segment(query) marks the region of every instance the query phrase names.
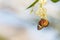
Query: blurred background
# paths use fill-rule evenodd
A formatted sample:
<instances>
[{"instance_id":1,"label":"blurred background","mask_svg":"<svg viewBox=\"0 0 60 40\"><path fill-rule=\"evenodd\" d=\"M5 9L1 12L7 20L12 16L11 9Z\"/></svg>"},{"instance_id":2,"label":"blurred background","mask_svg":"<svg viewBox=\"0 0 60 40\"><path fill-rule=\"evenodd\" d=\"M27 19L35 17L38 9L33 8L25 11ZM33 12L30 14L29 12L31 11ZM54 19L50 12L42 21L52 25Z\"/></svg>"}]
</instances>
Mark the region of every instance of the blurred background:
<instances>
[{"instance_id":1,"label":"blurred background","mask_svg":"<svg viewBox=\"0 0 60 40\"><path fill-rule=\"evenodd\" d=\"M41 18L36 15L35 16L35 12L38 8L38 2L34 8L34 11L31 15L30 12L31 9L26 10L27 7L33 2L35 1L33 0L0 0L0 40L60 40L60 2L54 3L50 1L52 0L47 0L47 5L46 3L45 7L47 10L47 15L49 22L49 26L45 28L44 28L41 30L37 30L37 26L40 19Z\"/></svg>"}]
</instances>

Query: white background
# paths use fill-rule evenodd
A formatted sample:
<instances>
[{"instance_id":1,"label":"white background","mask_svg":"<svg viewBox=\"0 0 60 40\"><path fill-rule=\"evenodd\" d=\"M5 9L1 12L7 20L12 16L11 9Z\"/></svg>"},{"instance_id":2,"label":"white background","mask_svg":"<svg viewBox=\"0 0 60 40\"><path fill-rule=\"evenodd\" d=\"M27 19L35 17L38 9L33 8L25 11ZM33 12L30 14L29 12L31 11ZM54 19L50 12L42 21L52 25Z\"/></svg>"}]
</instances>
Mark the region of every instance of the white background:
<instances>
[{"instance_id":1,"label":"white background","mask_svg":"<svg viewBox=\"0 0 60 40\"><path fill-rule=\"evenodd\" d=\"M59 34L58 33L60 31L60 2L57 3L52 3L50 0L47 1L47 4L45 6L47 10L47 16L50 23L50 24L47 28L43 28L42 30L39 31L37 30L37 24L40 18L34 14L35 11L36 11L37 6L34 7L34 10L35 10L33 13L33 14L30 14L30 9L26 10L26 7L28 7L34 0L0 0L0 34L5 35L6 37L9 38L9 40L59 40L59 36L58 36ZM20 31L19 29L22 29L20 27L23 27L24 29ZM26 30L25 29L26 28ZM24 31L22 32L22 31ZM26 32L26 31L28 31ZM21 34L21 33L23 33ZM16 35L14 36L14 35ZM38 5L38 4L37 4Z\"/></svg>"}]
</instances>

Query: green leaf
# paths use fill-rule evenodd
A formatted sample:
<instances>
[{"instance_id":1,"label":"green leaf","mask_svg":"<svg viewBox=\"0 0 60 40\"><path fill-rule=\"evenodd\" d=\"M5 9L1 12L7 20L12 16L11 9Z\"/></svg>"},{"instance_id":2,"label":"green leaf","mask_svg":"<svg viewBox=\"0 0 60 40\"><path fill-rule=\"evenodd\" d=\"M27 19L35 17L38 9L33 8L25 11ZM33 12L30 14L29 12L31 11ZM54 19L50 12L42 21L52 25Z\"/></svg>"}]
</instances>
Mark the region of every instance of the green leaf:
<instances>
[{"instance_id":1,"label":"green leaf","mask_svg":"<svg viewBox=\"0 0 60 40\"><path fill-rule=\"evenodd\" d=\"M60 0L50 0L55 3L59 1L60 1Z\"/></svg>"},{"instance_id":2,"label":"green leaf","mask_svg":"<svg viewBox=\"0 0 60 40\"><path fill-rule=\"evenodd\" d=\"M33 8L30 12L30 15L33 11Z\"/></svg>"},{"instance_id":3,"label":"green leaf","mask_svg":"<svg viewBox=\"0 0 60 40\"><path fill-rule=\"evenodd\" d=\"M34 6L39 0L34 1L29 7L26 8L28 9Z\"/></svg>"},{"instance_id":4,"label":"green leaf","mask_svg":"<svg viewBox=\"0 0 60 40\"><path fill-rule=\"evenodd\" d=\"M0 40L6 40L6 38L5 38L1 36L0 35Z\"/></svg>"}]
</instances>

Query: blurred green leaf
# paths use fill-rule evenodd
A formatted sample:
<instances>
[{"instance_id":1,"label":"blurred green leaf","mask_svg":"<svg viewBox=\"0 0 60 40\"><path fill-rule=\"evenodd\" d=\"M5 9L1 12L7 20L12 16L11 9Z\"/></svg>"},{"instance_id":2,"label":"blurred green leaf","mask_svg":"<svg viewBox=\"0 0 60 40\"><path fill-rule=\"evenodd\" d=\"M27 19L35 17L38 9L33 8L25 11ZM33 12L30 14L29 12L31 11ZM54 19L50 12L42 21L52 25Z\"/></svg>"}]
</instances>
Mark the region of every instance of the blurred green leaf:
<instances>
[{"instance_id":1,"label":"blurred green leaf","mask_svg":"<svg viewBox=\"0 0 60 40\"><path fill-rule=\"evenodd\" d=\"M60 0L50 0L55 3L59 1L60 1Z\"/></svg>"},{"instance_id":2,"label":"blurred green leaf","mask_svg":"<svg viewBox=\"0 0 60 40\"><path fill-rule=\"evenodd\" d=\"M1 36L0 35L0 40L6 40L6 38Z\"/></svg>"},{"instance_id":3,"label":"blurred green leaf","mask_svg":"<svg viewBox=\"0 0 60 40\"><path fill-rule=\"evenodd\" d=\"M33 11L33 8L30 12L30 15Z\"/></svg>"},{"instance_id":4,"label":"blurred green leaf","mask_svg":"<svg viewBox=\"0 0 60 40\"><path fill-rule=\"evenodd\" d=\"M26 8L28 9L34 6L39 0L34 1L29 7Z\"/></svg>"}]
</instances>

